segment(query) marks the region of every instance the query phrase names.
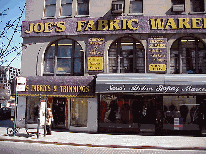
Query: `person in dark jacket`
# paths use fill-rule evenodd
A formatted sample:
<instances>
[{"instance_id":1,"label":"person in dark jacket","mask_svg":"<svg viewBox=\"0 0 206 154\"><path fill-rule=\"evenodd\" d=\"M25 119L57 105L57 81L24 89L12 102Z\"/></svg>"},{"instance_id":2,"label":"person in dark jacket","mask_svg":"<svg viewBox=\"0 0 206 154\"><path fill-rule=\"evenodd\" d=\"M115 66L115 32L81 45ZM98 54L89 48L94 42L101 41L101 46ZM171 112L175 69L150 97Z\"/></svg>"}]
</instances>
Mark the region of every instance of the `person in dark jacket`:
<instances>
[{"instance_id":1,"label":"person in dark jacket","mask_svg":"<svg viewBox=\"0 0 206 154\"><path fill-rule=\"evenodd\" d=\"M186 118L189 110L187 106L186 105L182 105L181 107L180 105L180 110L181 118L183 118L183 122L185 123L186 122Z\"/></svg>"},{"instance_id":2,"label":"person in dark jacket","mask_svg":"<svg viewBox=\"0 0 206 154\"><path fill-rule=\"evenodd\" d=\"M110 102L110 107L109 105L110 113L108 117L108 118L111 122L115 122L116 120L116 114L118 110L118 103L117 105L116 100L115 102L114 100Z\"/></svg>"}]
</instances>

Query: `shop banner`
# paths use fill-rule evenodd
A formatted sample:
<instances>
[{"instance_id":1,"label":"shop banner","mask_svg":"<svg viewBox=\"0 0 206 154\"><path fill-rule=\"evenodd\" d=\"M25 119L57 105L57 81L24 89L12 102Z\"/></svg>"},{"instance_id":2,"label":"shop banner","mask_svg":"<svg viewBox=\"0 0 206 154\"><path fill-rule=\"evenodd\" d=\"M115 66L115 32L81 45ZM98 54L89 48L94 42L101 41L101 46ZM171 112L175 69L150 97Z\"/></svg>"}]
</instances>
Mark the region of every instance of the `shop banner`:
<instances>
[{"instance_id":1,"label":"shop banner","mask_svg":"<svg viewBox=\"0 0 206 154\"><path fill-rule=\"evenodd\" d=\"M41 94L42 96L59 97L94 97L94 76L57 76L53 77L49 76L28 76L30 77L26 77L26 80L25 91L18 91L17 95L22 96L37 96ZM15 96L16 90L16 84L15 79L17 78L14 78L12 85L12 89L11 94Z\"/></svg>"},{"instance_id":2,"label":"shop banner","mask_svg":"<svg viewBox=\"0 0 206 154\"><path fill-rule=\"evenodd\" d=\"M21 37L42 36L68 35L77 35L90 34L94 35L99 34L123 34L146 33L154 33L152 34L159 33L206 33L206 19L205 15L168 15L166 16L116 16L88 18L82 17L84 18L66 18L50 19L31 21L23 21L22 26Z\"/></svg>"},{"instance_id":3,"label":"shop banner","mask_svg":"<svg viewBox=\"0 0 206 154\"><path fill-rule=\"evenodd\" d=\"M142 93L165 93L176 94L180 94L199 93L206 93L206 85L173 85L159 84L155 84L155 81L154 84L106 84L108 83L102 84L96 84L96 92L99 93L106 93L115 92L119 92Z\"/></svg>"}]
</instances>

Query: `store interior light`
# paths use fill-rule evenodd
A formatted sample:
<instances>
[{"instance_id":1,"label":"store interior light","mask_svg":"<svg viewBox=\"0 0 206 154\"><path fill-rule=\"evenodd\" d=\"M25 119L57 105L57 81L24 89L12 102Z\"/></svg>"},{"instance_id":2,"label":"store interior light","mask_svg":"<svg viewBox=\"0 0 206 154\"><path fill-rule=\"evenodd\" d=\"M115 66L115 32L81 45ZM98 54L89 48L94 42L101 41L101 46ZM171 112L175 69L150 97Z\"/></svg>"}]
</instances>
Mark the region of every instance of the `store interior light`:
<instances>
[{"instance_id":1,"label":"store interior light","mask_svg":"<svg viewBox=\"0 0 206 154\"><path fill-rule=\"evenodd\" d=\"M132 45L134 43L121 43L121 45Z\"/></svg>"},{"instance_id":2,"label":"store interior light","mask_svg":"<svg viewBox=\"0 0 206 154\"><path fill-rule=\"evenodd\" d=\"M181 42L194 42L196 40L181 40ZM199 41L199 40L198 39L198 41Z\"/></svg>"},{"instance_id":3,"label":"store interior light","mask_svg":"<svg viewBox=\"0 0 206 154\"><path fill-rule=\"evenodd\" d=\"M72 46L72 44L58 44L58 46Z\"/></svg>"},{"instance_id":4,"label":"store interior light","mask_svg":"<svg viewBox=\"0 0 206 154\"><path fill-rule=\"evenodd\" d=\"M134 43L128 43L130 42L126 43L122 42L121 45L132 45ZM141 43L137 42L136 45Z\"/></svg>"}]
</instances>

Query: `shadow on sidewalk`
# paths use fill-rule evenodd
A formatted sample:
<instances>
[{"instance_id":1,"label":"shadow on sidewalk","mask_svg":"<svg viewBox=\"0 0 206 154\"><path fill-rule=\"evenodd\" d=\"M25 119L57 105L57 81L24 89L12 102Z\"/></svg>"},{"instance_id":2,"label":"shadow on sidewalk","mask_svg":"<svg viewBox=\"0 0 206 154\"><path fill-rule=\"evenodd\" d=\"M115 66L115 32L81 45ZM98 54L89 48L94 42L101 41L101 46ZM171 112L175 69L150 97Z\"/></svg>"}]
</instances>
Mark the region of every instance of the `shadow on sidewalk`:
<instances>
[{"instance_id":1,"label":"shadow on sidewalk","mask_svg":"<svg viewBox=\"0 0 206 154\"><path fill-rule=\"evenodd\" d=\"M194 137L205 137L206 135L206 134L199 134L199 132L197 131L165 131L160 135L161 134L156 134L153 132L141 132L137 133L131 132L94 132L78 131L71 131L67 129L54 129L53 127L52 131L57 132L63 132L74 133L78 133L95 134L99 134L116 135L130 135L147 136L177 136Z\"/></svg>"}]
</instances>

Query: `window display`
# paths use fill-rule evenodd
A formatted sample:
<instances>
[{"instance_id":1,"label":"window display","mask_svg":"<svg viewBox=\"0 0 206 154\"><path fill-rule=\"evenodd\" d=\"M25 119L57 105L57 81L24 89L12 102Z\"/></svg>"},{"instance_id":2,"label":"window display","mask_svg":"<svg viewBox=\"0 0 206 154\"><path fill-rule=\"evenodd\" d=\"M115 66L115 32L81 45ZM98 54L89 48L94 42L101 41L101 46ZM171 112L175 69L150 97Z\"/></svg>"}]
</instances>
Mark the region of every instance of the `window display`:
<instances>
[{"instance_id":1,"label":"window display","mask_svg":"<svg viewBox=\"0 0 206 154\"><path fill-rule=\"evenodd\" d=\"M40 104L39 97L27 97L27 101L26 112L26 122L29 124L34 124L38 123L39 112L40 108Z\"/></svg>"},{"instance_id":2,"label":"window display","mask_svg":"<svg viewBox=\"0 0 206 154\"><path fill-rule=\"evenodd\" d=\"M163 96L163 107L164 115L163 120L164 124L174 124L174 118L180 118L180 119L183 123L184 124L197 124L199 109L199 105L201 104L196 103L196 96Z\"/></svg>"},{"instance_id":3,"label":"window display","mask_svg":"<svg viewBox=\"0 0 206 154\"><path fill-rule=\"evenodd\" d=\"M125 128L130 128L135 127L141 124L143 127L143 124L154 124L155 122L155 111L154 107L155 103L153 97L132 96L126 95L118 96L120 95L101 95L100 98L100 115L99 119L100 123L100 127L104 127Z\"/></svg>"},{"instance_id":4,"label":"window display","mask_svg":"<svg viewBox=\"0 0 206 154\"><path fill-rule=\"evenodd\" d=\"M86 98L72 98L71 101L71 126L82 127L87 127L88 111L88 99Z\"/></svg>"}]
</instances>

